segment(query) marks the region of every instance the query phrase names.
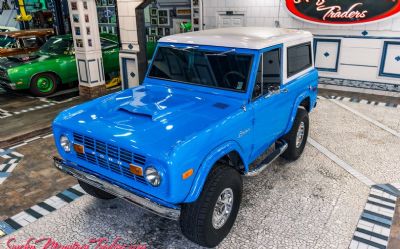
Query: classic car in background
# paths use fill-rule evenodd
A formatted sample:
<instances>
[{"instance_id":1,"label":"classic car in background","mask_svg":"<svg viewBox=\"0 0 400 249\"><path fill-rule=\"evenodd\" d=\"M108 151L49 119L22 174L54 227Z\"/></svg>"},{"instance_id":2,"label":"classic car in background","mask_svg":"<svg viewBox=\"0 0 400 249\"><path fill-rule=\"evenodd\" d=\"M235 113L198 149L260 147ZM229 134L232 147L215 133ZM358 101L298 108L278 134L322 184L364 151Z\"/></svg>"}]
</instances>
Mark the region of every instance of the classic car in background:
<instances>
[{"instance_id":1,"label":"classic car in background","mask_svg":"<svg viewBox=\"0 0 400 249\"><path fill-rule=\"evenodd\" d=\"M56 36L49 39L41 48L38 52L24 55L15 56L11 56L4 58L0 58L0 84L6 87L15 90L29 89L34 96L47 96L55 92L58 85L63 84L76 82L78 79L74 48L71 34L70 35ZM114 72L119 71L119 49L116 35L106 34L100 34L103 53L103 63L106 76Z\"/></svg>"},{"instance_id":2,"label":"classic car in background","mask_svg":"<svg viewBox=\"0 0 400 249\"><path fill-rule=\"evenodd\" d=\"M53 29L39 29L35 30L26 30L6 32L0 32L0 57L29 53L37 51L54 33Z\"/></svg>"}]
</instances>

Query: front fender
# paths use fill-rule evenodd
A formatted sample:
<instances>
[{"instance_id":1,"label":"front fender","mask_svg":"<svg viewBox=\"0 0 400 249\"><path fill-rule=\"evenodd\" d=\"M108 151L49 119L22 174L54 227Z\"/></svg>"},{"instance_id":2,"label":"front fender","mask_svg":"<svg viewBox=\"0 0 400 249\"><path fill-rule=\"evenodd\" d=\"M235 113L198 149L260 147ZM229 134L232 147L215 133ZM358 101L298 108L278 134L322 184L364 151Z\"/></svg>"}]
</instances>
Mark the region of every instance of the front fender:
<instances>
[{"instance_id":1,"label":"front fender","mask_svg":"<svg viewBox=\"0 0 400 249\"><path fill-rule=\"evenodd\" d=\"M187 203L196 201L200 194L202 190L208 175L212 168L218 160L228 153L232 151L237 151L243 160L242 153L242 149L239 144L235 141L231 140L219 145L210 152L202 162L197 172L195 179L193 180L191 189L184 201L184 203Z\"/></svg>"}]
</instances>

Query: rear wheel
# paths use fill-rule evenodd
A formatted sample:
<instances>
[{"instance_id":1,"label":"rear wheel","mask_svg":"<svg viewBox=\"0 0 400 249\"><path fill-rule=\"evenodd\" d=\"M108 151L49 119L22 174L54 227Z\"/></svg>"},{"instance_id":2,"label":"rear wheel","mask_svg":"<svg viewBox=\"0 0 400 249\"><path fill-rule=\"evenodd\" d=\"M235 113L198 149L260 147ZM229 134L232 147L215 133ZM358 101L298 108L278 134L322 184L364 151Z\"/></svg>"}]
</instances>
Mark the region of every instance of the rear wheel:
<instances>
[{"instance_id":1,"label":"rear wheel","mask_svg":"<svg viewBox=\"0 0 400 249\"><path fill-rule=\"evenodd\" d=\"M30 86L30 90L33 95L41 97L48 96L52 94L56 91L57 85L57 78L54 74L48 73L42 73L33 77Z\"/></svg>"},{"instance_id":2,"label":"rear wheel","mask_svg":"<svg viewBox=\"0 0 400 249\"><path fill-rule=\"evenodd\" d=\"M109 193L95 187L82 181L78 180L79 184L85 192L94 197L101 199L107 200L116 198L115 196Z\"/></svg>"},{"instance_id":3,"label":"rear wheel","mask_svg":"<svg viewBox=\"0 0 400 249\"><path fill-rule=\"evenodd\" d=\"M233 168L223 165L218 165L212 170L207 179L202 192L196 202L184 204L181 211L180 222L182 233L190 240L202 246L209 247L215 247L228 235L236 219L240 205L242 193L242 182L241 175Z\"/></svg>"},{"instance_id":4,"label":"rear wheel","mask_svg":"<svg viewBox=\"0 0 400 249\"><path fill-rule=\"evenodd\" d=\"M286 151L282 155L282 157L290 161L296 160L300 157L303 152L308 137L309 127L309 120L308 113L304 108L299 108L292 128L290 132L282 138L288 143L288 147Z\"/></svg>"}]
</instances>

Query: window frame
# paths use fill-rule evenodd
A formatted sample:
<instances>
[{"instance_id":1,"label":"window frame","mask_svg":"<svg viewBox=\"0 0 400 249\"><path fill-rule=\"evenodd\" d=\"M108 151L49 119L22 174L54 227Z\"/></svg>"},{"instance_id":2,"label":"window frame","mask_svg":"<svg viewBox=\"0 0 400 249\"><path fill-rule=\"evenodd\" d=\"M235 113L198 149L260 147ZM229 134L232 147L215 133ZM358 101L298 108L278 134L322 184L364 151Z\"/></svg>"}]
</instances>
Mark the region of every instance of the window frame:
<instances>
[{"instance_id":1,"label":"window frame","mask_svg":"<svg viewBox=\"0 0 400 249\"><path fill-rule=\"evenodd\" d=\"M247 94L250 88L251 81L251 77L253 70L254 61L256 56L254 54L237 51L241 49L236 49L235 53L239 55L243 55L248 56L250 57L249 68L249 70L247 76L247 80L245 89L239 90L220 87L212 86L205 85L191 82L181 81L150 76L151 69L155 60L156 54L160 48L171 48L170 46L161 44L161 45L157 46L157 48L154 52L154 54L150 64L149 63L148 69L146 73L146 78L152 79L177 83L186 85L199 86L197 87L216 89L224 91L233 92L243 94ZM219 47L207 46L203 47L201 46L197 46L197 48L203 51L210 52L225 52L231 50L231 48L226 48L226 51L217 49L211 49L213 48L217 48ZM175 46L179 48L181 47L179 46ZM184 44L188 46L190 45L186 44Z\"/></svg>"},{"instance_id":2,"label":"window frame","mask_svg":"<svg viewBox=\"0 0 400 249\"><path fill-rule=\"evenodd\" d=\"M307 42L300 43L295 45L289 46L286 49L286 75L287 79L288 79L304 71L313 67L312 48L312 43L311 41L307 41ZM303 46L305 45L309 45L309 52L310 64L307 66L293 73L289 73L289 49Z\"/></svg>"},{"instance_id":3,"label":"window frame","mask_svg":"<svg viewBox=\"0 0 400 249\"><path fill-rule=\"evenodd\" d=\"M251 99L252 102L256 101L262 97L266 96L269 92L264 93L263 75L264 67L263 68L264 62L264 54L275 50L279 50L280 68L280 83L276 83L278 84L280 89L281 88L283 83L283 75L284 71L283 62L284 64L283 57L283 52L284 48L282 43L278 45L272 46L264 49L260 51L259 60L259 62L256 69L256 73L254 81L254 83L252 91L250 95ZM253 93L256 85L257 84L258 68L261 64L262 65L261 72L261 93L258 97L253 97Z\"/></svg>"}]
</instances>

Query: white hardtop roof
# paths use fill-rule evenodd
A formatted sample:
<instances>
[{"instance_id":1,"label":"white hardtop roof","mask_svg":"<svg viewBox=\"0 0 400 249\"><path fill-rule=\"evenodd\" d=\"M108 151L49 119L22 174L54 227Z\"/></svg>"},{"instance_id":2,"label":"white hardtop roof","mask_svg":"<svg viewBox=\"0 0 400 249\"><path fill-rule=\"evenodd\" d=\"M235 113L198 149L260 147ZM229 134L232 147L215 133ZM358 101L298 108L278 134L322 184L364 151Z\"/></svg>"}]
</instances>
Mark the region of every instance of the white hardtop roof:
<instances>
[{"instance_id":1,"label":"white hardtop roof","mask_svg":"<svg viewBox=\"0 0 400 249\"><path fill-rule=\"evenodd\" d=\"M196 45L202 45L217 46L237 48L257 49L261 49L278 44L301 39L311 39L312 35L310 32L306 31L290 29L275 28L261 27L237 27L233 28L227 28L213 29L201 31L178 34L164 37L159 40L160 42L177 43Z\"/></svg>"}]
</instances>

